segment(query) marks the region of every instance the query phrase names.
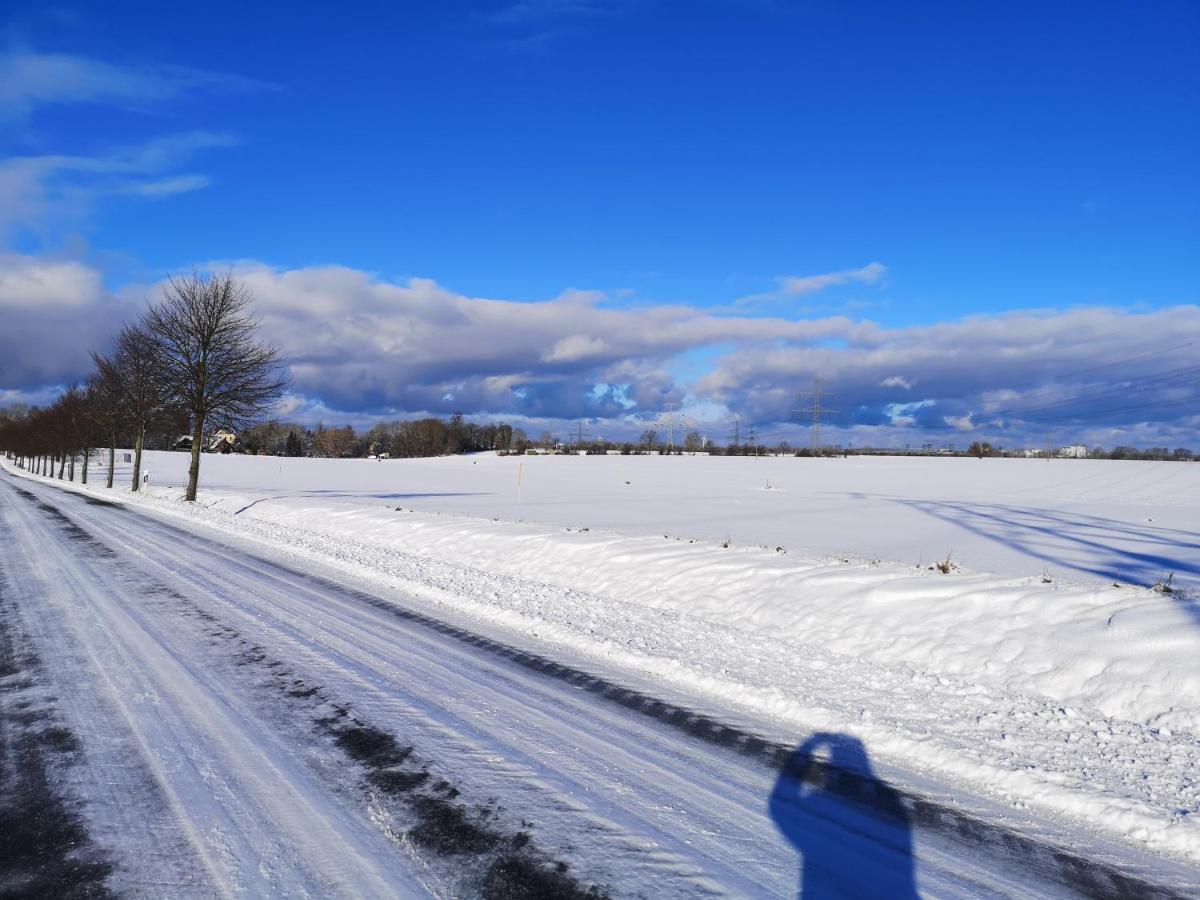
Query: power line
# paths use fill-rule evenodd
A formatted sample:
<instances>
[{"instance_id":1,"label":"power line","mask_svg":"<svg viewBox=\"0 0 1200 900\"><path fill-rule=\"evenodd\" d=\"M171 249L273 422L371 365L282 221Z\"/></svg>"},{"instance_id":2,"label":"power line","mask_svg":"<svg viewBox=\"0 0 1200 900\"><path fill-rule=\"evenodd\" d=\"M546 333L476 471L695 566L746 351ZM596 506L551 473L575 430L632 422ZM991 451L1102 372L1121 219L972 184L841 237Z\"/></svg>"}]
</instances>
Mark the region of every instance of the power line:
<instances>
[{"instance_id":1,"label":"power line","mask_svg":"<svg viewBox=\"0 0 1200 900\"><path fill-rule=\"evenodd\" d=\"M792 411L800 415L807 415L811 421L810 448L815 451L822 449L821 434L821 425L822 417L827 417L837 412L837 410L824 406L822 402L822 397L835 396L827 393L823 394L820 377L816 375L813 379L813 385L811 395L811 403L808 407ZM803 402L803 394L800 401Z\"/></svg>"},{"instance_id":2,"label":"power line","mask_svg":"<svg viewBox=\"0 0 1200 900\"><path fill-rule=\"evenodd\" d=\"M1064 407L1142 392L1178 378L1184 378L1191 374L1200 373L1200 366L1188 366L1150 377L1133 380L1130 385L1120 388L1108 389L1092 394L1086 394L1038 406L1026 407L1017 406L999 410L990 411L985 414L991 418L1019 415Z\"/></svg>"},{"instance_id":3,"label":"power line","mask_svg":"<svg viewBox=\"0 0 1200 900\"><path fill-rule=\"evenodd\" d=\"M734 446L739 446L740 444L741 419L740 414L734 414L733 425L732 442Z\"/></svg>"},{"instance_id":4,"label":"power line","mask_svg":"<svg viewBox=\"0 0 1200 900\"><path fill-rule=\"evenodd\" d=\"M1155 349L1137 355L1075 371L1053 375L1046 377L1056 380L1070 379L1095 372L1114 368L1151 357L1161 357L1180 350L1195 346L1198 341L1192 340L1182 344L1163 349ZM1046 379L1040 378L1018 384L1010 387L1011 390L1020 390L1026 387L1043 384ZM1046 385L1042 389L1048 389L1051 385Z\"/></svg>"},{"instance_id":5,"label":"power line","mask_svg":"<svg viewBox=\"0 0 1200 900\"><path fill-rule=\"evenodd\" d=\"M677 424L681 427L686 427L686 421L676 421L676 412L678 408L678 404L674 401L670 401L665 404L665 410L659 416L655 424L661 427L666 427L668 434L667 446L668 450L673 449L674 445L674 432Z\"/></svg>"},{"instance_id":6,"label":"power line","mask_svg":"<svg viewBox=\"0 0 1200 900\"><path fill-rule=\"evenodd\" d=\"M1115 413L1180 406L1192 403L1200 403L1200 393L1188 397L1169 400L1135 404L1127 406L1088 411L1089 415L1101 416ZM1039 419L1037 424L1064 424L1080 419L1081 413ZM949 430L955 427L948 424L926 425L924 430Z\"/></svg>"},{"instance_id":7,"label":"power line","mask_svg":"<svg viewBox=\"0 0 1200 900\"><path fill-rule=\"evenodd\" d=\"M1099 410L1096 414L1105 414L1147 409L1169 407L1183 405L1190 403L1200 403L1200 393L1186 398L1150 403L1146 403L1114 408ZM1057 421L1066 421L1062 419Z\"/></svg>"}]
</instances>

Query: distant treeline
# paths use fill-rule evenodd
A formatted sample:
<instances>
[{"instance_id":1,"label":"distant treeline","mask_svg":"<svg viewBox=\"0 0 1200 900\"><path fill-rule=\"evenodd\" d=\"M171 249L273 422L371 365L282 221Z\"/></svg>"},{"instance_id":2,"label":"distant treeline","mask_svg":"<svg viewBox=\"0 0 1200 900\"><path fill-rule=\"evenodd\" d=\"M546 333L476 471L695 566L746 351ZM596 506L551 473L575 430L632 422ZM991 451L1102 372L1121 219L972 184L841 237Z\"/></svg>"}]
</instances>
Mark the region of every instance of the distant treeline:
<instances>
[{"instance_id":1,"label":"distant treeline","mask_svg":"<svg viewBox=\"0 0 1200 900\"><path fill-rule=\"evenodd\" d=\"M1160 460L1195 461L1199 455L1188 448L1179 447L1172 450L1166 447L1154 447L1143 450L1134 447L1121 445L1107 452L1101 447L1096 447L1089 451L1089 458Z\"/></svg>"},{"instance_id":2,"label":"distant treeline","mask_svg":"<svg viewBox=\"0 0 1200 900\"><path fill-rule=\"evenodd\" d=\"M447 419L431 417L378 423L366 430L343 427L310 426L274 420L244 428L229 449L233 453L287 457L352 458L418 458L487 451L504 454L561 453L590 455L637 454L679 455L700 453L715 456L793 456L797 457L871 455L963 457L1059 457L1065 455L1061 449L1042 450L1006 449L984 442L974 442L964 449L845 447L830 444L819 449L792 446L788 441L769 443L754 441L719 445L695 430L669 437L654 429L643 431L637 440L621 441L564 439L547 430L532 438L523 429L504 423L473 423L458 412ZM189 433L188 413L168 404L145 423L144 442L145 449L168 450L178 445L180 437ZM1122 444L1112 449L1072 447L1072 455L1110 459L1193 461L1200 456L1187 448L1152 447L1145 450ZM0 410L0 435L39 416L55 421L69 417L71 394L47 411L14 407ZM124 422L118 426L117 445L132 446L136 431Z\"/></svg>"},{"instance_id":3,"label":"distant treeline","mask_svg":"<svg viewBox=\"0 0 1200 900\"><path fill-rule=\"evenodd\" d=\"M356 458L370 457L415 458L504 449L529 443L524 432L506 424L479 424L467 421L457 412L448 419L428 418L380 423L365 431L357 431L349 426L329 428L321 425L311 428L292 423L271 421L250 427L240 433L234 452L293 457Z\"/></svg>"},{"instance_id":4,"label":"distant treeline","mask_svg":"<svg viewBox=\"0 0 1200 900\"><path fill-rule=\"evenodd\" d=\"M710 455L750 456L772 454L841 456L842 450L828 447L816 452L805 448L795 449L784 443L771 446L755 442L720 446L695 431L678 436L672 444L656 430L644 431L637 441L592 440L581 442L560 438L548 430L533 439L523 429L502 423L477 424L466 420L460 412L447 419L427 418L380 423L362 432L348 426L329 428L321 424L312 429L295 423L271 421L242 431L233 452L282 456L337 458L414 458L496 450L500 454L563 453L594 455L656 453L662 455L704 452Z\"/></svg>"},{"instance_id":5,"label":"distant treeline","mask_svg":"<svg viewBox=\"0 0 1200 900\"><path fill-rule=\"evenodd\" d=\"M495 450L501 454L560 453L589 455L638 454L679 455L701 453L713 456L780 456L921 455L925 456L1028 457L1032 451L1002 449L985 442L975 442L963 450L908 449L826 446L821 448L795 447L785 441L776 443L748 442L719 445L696 431L675 435L672 442L656 429L644 431L636 441L578 440L564 439L547 430L533 439L523 429L506 424L476 424L457 413L445 420L433 418L380 423L363 432L349 426L330 428L320 425L314 428L283 422L269 422L244 430L234 452L271 455L335 458L413 458ZM1089 458L1191 461L1199 457L1189 449L1157 447L1143 450L1129 446L1119 446L1110 451L1098 446L1085 451ZM1061 456L1060 450L1033 452L1037 456Z\"/></svg>"}]
</instances>

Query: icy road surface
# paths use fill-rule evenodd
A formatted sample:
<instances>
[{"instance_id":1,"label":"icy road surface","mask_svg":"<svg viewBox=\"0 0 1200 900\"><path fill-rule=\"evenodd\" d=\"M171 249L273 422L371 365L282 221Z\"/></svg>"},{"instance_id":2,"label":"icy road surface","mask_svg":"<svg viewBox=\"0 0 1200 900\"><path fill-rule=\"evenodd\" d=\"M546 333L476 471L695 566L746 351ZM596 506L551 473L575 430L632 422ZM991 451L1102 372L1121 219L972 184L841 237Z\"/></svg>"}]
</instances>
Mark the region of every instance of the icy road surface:
<instances>
[{"instance_id":1,"label":"icy road surface","mask_svg":"<svg viewBox=\"0 0 1200 900\"><path fill-rule=\"evenodd\" d=\"M1188 870L1142 858L1084 859L896 791L874 776L862 745L841 735L815 735L791 754L715 720L434 620L406 607L404 596L365 592L316 569L308 571L128 509L0 474L0 893L63 894L72 891L152 896L793 896L801 889L822 896L946 896L1181 895L1197 888Z\"/></svg>"}]
</instances>

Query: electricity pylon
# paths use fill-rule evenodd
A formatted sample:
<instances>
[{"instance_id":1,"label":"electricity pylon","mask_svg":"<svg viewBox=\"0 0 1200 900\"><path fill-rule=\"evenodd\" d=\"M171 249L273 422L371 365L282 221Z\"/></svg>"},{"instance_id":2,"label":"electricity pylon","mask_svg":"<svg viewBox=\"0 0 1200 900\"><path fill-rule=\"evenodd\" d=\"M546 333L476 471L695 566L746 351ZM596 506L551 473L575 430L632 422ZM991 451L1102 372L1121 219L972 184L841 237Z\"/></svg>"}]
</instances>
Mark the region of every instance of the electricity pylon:
<instances>
[{"instance_id":1,"label":"electricity pylon","mask_svg":"<svg viewBox=\"0 0 1200 900\"><path fill-rule=\"evenodd\" d=\"M815 452L819 452L823 447L821 440L821 422L823 417L827 418L838 411L823 405L823 398L834 395L823 392L820 378L814 376L810 402L803 408L792 411L796 414L809 417L811 423L810 448ZM803 394L800 398L803 402Z\"/></svg>"}]
</instances>

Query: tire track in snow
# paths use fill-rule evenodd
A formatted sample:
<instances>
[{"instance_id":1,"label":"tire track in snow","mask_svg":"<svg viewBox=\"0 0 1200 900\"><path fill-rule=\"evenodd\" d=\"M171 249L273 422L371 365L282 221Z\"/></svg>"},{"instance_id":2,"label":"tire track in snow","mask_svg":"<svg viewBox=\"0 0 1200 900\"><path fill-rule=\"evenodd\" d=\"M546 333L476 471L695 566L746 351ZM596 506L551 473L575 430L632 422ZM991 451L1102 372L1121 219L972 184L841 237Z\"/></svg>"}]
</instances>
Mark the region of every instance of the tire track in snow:
<instances>
[{"instance_id":1,"label":"tire track in snow","mask_svg":"<svg viewBox=\"0 0 1200 900\"><path fill-rule=\"evenodd\" d=\"M363 767L377 807L389 799L402 801L416 817L413 825L395 838L440 857L473 857L483 862L471 867L477 878L462 877L463 866L457 866L458 876L441 880L455 897L474 892L486 897L549 896L564 898L604 897L603 889L585 887L568 873L568 865L539 853L528 832L506 833L494 818L494 809L486 805L474 808L455 800L460 791L444 779L431 779L428 769L407 770L403 767L413 748L402 747L392 735L371 725L320 688L307 688L284 663L198 607L185 594L130 567L117 554L53 506L21 491L67 540L79 547L82 556L98 560L120 573L129 621L148 636L152 645L180 660L199 659L178 636L163 629L170 618L190 617L200 622L213 643L223 643L234 667L255 671L268 706L283 702L293 708L269 724L286 732L282 720L310 712L310 730L320 731L349 760ZM222 686L225 703L230 704L237 687L211 668L205 675ZM300 733L299 744L312 736ZM246 847L232 855L244 857Z\"/></svg>"},{"instance_id":2,"label":"tire track in snow","mask_svg":"<svg viewBox=\"0 0 1200 900\"><path fill-rule=\"evenodd\" d=\"M55 698L48 693L44 669L19 621L14 588L0 566L0 896L21 897L82 895L102 898L110 895L104 885L114 866L92 840L81 815L79 798L68 796L62 785L62 772L79 762L79 741L75 734L61 724L55 711Z\"/></svg>"},{"instance_id":3,"label":"tire track in snow","mask_svg":"<svg viewBox=\"0 0 1200 900\"><path fill-rule=\"evenodd\" d=\"M211 891L225 895L360 896L416 895L427 892L400 864L380 865L395 854L373 828L353 817L297 766L283 743L252 717L236 709L208 681L206 673L173 656L137 616L120 583L106 568L113 566L112 551L105 548L89 559L92 537L69 521L64 528L55 515L20 501L9 505L17 520L15 532L37 552L24 554L44 592L41 615L57 617L86 651L91 676L102 684L106 708L92 711L93 718L116 714L137 740L137 750L161 788L175 818L206 866ZM117 857L129 847L111 847Z\"/></svg>"}]
</instances>

